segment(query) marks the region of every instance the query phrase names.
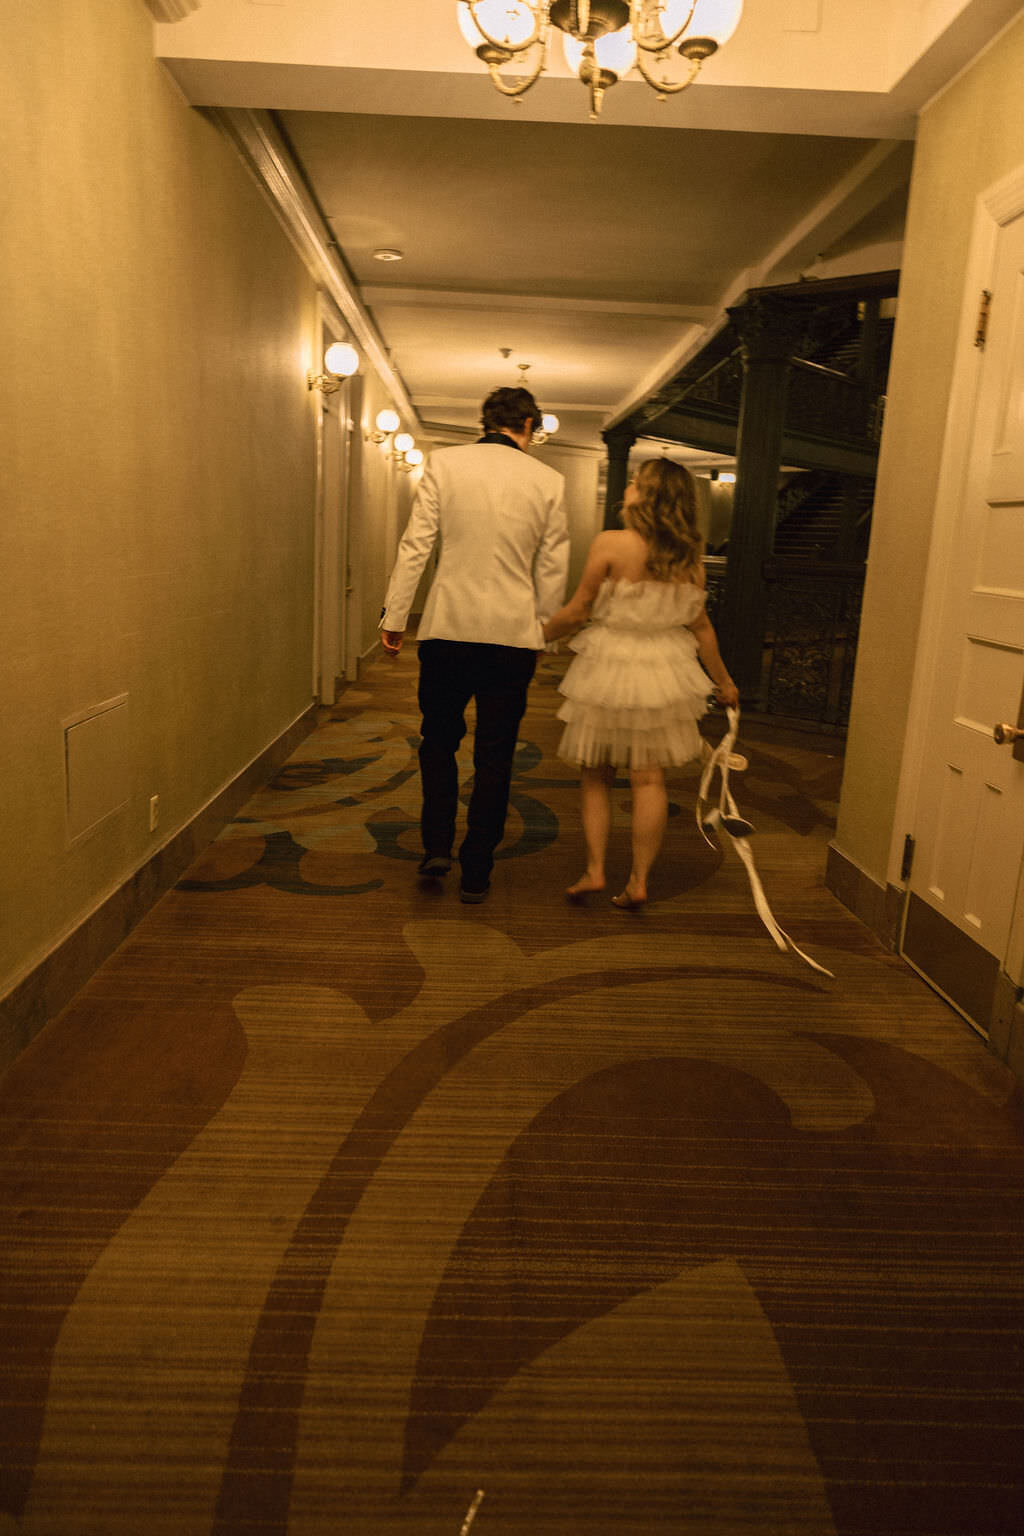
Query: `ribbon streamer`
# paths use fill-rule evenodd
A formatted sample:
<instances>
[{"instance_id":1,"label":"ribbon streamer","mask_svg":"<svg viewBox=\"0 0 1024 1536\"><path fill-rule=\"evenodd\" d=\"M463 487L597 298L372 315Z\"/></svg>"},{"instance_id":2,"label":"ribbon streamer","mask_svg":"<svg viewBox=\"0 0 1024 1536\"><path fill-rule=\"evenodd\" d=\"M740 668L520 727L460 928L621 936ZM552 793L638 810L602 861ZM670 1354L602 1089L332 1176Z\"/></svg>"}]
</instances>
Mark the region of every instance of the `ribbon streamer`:
<instances>
[{"instance_id":1,"label":"ribbon streamer","mask_svg":"<svg viewBox=\"0 0 1024 1536\"><path fill-rule=\"evenodd\" d=\"M730 706L727 710L728 730L722 740L707 758L701 778L696 805L696 817L698 828L709 846L716 847L707 831L723 829L728 835L747 872L756 910L762 922L778 948L784 952L792 952L817 972L834 979L834 974L801 950L776 921L767 902L750 847L748 839L754 828L740 813L729 787L729 765L738 730L739 709ZM716 770L721 774L721 786L717 805L707 809L712 776Z\"/></svg>"},{"instance_id":2,"label":"ribbon streamer","mask_svg":"<svg viewBox=\"0 0 1024 1536\"><path fill-rule=\"evenodd\" d=\"M484 1497L484 1489L478 1489L470 1505L460 1531L460 1536L469 1536L470 1529Z\"/></svg>"}]
</instances>

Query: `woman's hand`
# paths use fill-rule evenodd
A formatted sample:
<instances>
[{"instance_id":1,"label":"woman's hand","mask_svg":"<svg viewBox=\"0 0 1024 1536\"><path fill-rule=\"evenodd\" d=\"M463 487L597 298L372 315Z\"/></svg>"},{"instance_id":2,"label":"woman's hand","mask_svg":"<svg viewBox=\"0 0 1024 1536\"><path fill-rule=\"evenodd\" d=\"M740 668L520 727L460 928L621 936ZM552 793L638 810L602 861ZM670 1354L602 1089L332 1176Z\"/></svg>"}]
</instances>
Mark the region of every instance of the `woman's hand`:
<instances>
[{"instance_id":1,"label":"woman's hand","mask_svg":"<svg viewBox=\"0 0 1024 1536\"><path fill-rule=\"evenodd\" d=\"M715 696L724 707L738 708L739 704L739 691L730 678L728 684L715 684Z\"/></svg>"}]
</instances>

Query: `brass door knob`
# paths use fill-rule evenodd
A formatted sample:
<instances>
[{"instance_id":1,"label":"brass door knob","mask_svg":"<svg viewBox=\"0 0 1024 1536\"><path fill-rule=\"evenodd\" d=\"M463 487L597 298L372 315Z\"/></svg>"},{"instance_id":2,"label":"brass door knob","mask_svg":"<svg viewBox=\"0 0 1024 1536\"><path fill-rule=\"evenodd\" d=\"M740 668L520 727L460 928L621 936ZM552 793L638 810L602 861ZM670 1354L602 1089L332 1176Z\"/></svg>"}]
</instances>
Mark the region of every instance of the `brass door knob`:
<instances>
[{"instance_id":1,"label":"brass door knob","mask_svg":"<svg viewBox=\"0 0 1024 1536\"><path fill-rule=\"evenodd\" d=\"M993 728L993 739L998 744L1011 744L1020 739L1024 739L1024 730L1008 723L998 723Z\"/></svg>"}]
</instances>

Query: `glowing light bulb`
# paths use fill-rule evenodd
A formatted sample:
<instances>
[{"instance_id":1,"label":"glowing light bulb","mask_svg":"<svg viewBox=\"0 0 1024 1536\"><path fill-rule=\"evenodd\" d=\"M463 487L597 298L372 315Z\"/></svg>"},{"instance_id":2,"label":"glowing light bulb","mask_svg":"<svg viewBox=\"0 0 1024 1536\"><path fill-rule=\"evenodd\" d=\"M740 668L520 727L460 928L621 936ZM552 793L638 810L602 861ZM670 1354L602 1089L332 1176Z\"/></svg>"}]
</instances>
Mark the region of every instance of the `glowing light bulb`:
<instances>
[{"instance_id":1,"label":"glowing light bulb","mask_svg":"<svg viewBox=\"0 0 1024 1536\"><path fill-rule=\"evenodd\" d=\"M389 408L384 408L376 415L375 424L378 431L387 434L394 432L400 426L400 419L397 412Z\"/></svg>"},{"instance_id":2,"label":"glowing light bulb","mask_svg":"<svg viewBox=\"0 0 1024 1536\"><path fill-rule=\"evenodd\" d=\"M348 343L335 342L328 346L324 354L324 366L326 371L336 376L348 377L355 373L359 366L359 355L355 347Z\"/></svg>"},{"instance_id":3,"label":"glowing light bulb","mask_svg":"<svg viewBox=\"0 0 1024 1536\"><path fill-rule=\"evenodd\" d=\"M743 0L697 0L694 17L688 30L691 36L710 37L720 46L730 39L735 31L742 16Z\"/></svg>"},{"instance_id":4,"label":"glowing light bulb","mask_svg":"<svg viewBox=\"0 0 1024 1536\"><path fill-rule=\"evenodd\" d=\"M423 462L424 454L420 449L414 447L406 451L405 456L405 463L413 467L417 467Z\"/></svg>"},{"instance_id":5,"label":"glowing light bulb","mask_svg":"<svg viewBox=\"0 0 1024 1536\"><path fill-rule=\"evenodd\" d=\"M474 49L488 42L480 27L495 41L510 48L522 47L532 37L535 27L534 17L526 0L478 0L472 10L466 0L458 0L457 15L459 28L465 41ZM479 18L479 26L474 18L473 9Z\"/></svg>"},{"instance_id":6,"label":"glowing light bulb","mask_svg":"<svg viewBox=\"0 0 1024 1536\"><path fill-rule=\"evenodd\" d=\"M545 433L551 435L557 432L560 424L557 416L551 413L545 413L542 417L542 428Z\"/></svg>"},{"instance_id":7,"label":"glowing light bulb","mask_svg":"<svg viewBox=\"0 0 1024 1536\"><path fill-rule=\"evenodd\" d=\"M684 37L695 38L710 38L719 46L725 43L733 34L741 18L744 0L697 0L693 16ZM690 0L668 0L661 21L661 30L668 37L672 37L685 22L690 6Z\"/></svg>"},{"instance_id":8,"label":"glowing light bulb","mask_svg":"<svg viewBox=\"0 0 1024 1536\"><path fill-rule=\"evenodd\" d=\"M407 432L396 433L393 442L394 450L398 453L405 454L413 448L415 439L412 435Z\"/></svg>"}]
</instances>

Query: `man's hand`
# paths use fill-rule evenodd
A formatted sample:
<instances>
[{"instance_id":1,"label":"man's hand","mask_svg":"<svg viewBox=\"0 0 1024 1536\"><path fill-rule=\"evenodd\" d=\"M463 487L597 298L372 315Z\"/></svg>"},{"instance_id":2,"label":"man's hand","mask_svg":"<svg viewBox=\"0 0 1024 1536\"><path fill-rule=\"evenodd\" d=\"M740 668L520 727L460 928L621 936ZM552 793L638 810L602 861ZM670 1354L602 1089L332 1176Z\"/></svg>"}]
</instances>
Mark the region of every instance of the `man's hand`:
<instances>
[{"instance_id":1,"label":"man's hand","mask_svg":"<svg viewBox=\"0 0 1024 1536\"><path fill-rule=\"evenodd\" d=\"M384 649L391 655L398 655L402 647L404 636L404 632L398 632L383 630L381 632L381 639Z\"/></svg>"}]
</instances>

